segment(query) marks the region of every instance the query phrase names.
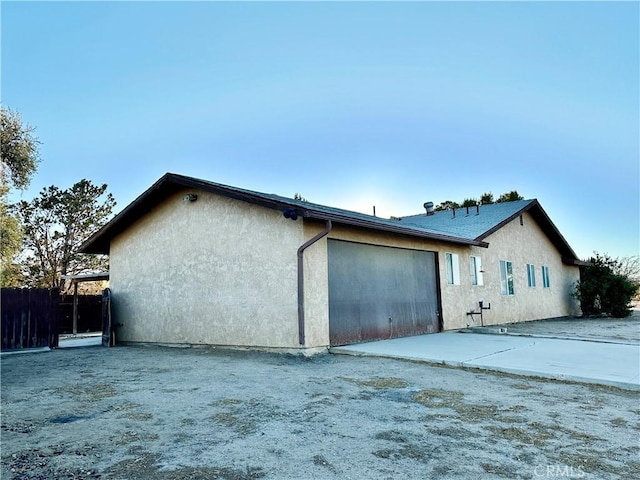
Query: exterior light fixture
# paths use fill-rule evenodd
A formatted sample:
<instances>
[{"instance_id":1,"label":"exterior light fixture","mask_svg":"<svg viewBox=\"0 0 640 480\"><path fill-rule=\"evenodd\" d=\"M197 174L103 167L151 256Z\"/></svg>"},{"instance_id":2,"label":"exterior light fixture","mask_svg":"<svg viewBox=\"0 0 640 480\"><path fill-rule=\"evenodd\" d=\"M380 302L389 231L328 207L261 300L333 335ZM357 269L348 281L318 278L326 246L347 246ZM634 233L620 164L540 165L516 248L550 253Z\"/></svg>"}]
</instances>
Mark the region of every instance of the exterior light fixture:
<instances>
[{"instance_id":1,"label":"exterior light fixture","mask_svg":"<svg viewBox=\"0 0 640 480\"><path fill-rule=\"evenodd\" d=\"M183 196L183 201L186 202L194 202L197 200L198 196L197 194L193 193L188 193Z\"/></svg>"},{"instance_id":2,"label":"exterior light fixture","mask_svg":"<svg viewBox=\"0 0 640 480\"><path fill-rule=\"evenodd\" d=\"M290 219L294 221L297 220L298 216L298 214L295 209L291 208L286 208L283 212L284 217Z\"/></svg>"}]
</instances>

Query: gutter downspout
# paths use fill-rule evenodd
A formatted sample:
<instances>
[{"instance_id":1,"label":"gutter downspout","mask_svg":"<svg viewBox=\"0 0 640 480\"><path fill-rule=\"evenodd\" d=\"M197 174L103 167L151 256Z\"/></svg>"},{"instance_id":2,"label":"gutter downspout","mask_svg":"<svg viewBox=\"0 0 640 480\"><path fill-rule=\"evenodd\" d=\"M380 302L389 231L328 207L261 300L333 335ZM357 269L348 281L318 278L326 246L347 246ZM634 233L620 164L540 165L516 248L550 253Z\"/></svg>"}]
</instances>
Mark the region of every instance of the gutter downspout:
<instances>
[{"instance_id":1,"label":"gutter downspout","mask_svg":"<svg viewBox=\"0 0 640 480\"><path fill-rule=\"evenodd\" d=\"M305 325L304 302L304 269L303 256L306 249L330 233L332 226L331 220L326 220L326 225L323 231L322 231L299 247L297 251L298 281L298 317L299 345L305 345Z\"/></svg>"}]
</instances>

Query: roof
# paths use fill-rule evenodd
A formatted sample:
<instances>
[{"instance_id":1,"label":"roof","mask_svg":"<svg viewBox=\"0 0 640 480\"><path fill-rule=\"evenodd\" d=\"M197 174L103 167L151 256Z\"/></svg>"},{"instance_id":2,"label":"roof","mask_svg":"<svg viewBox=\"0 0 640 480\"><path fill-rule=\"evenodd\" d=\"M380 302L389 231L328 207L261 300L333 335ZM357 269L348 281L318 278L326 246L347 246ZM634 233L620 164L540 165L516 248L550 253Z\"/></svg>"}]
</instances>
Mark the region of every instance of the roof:
<instances>
[{"instance_id":1,"label":"roof","mask_svg":"<svg viewBox=\"0 0 640 480\"><path fill-rule=\"evenodd\" d=\"M479 206L459 208L441 211L436 211L431 215L422 214L403 217L399 223L440 231L446 231L453 235L465 238L484 238L504 224L522 213L522 211L532 204L536 200L517 201L491 204Z\"/></svg>"},{"instance_id":2,"label":"roof","mask_svg":"<svg viewBox=\"0 0 640 480\"><path fill-rule=\"evenodd\" d=\"M493 233L525 212L529 213L561 254L563 261L568 264L579 265L583 264L572 249L536 199L524 200L498 203L438 211L428 215L426 213L402 217L399 222L404 225L417 227L428 231L445 232L458 237L483 241Z\"/></svg>"},{"instance_id":3,"label":"roof","mask_svg":"<svg viewBox=\"0 0 640 480\"><path fill-rule=\"evenodd\" d=\"M77 283L83 282L102 281L109 281L109 272L99 272L97 273L80 274L68 275L61 275L62 279L70 280Z\"/></svg>"},{"instance_id":4,"label":"roof","mask_svg":"<svg viewBox=\"0 0 640 480\"><path fill-rule=\"evenodd\" d=\"M473 227L470 214L468 220L455 222L447 221L447 216L451 216L451 212L439 212L434 215L417 215L405 217L400 220L383 218L280 196L238 188L195 178L172 173L167 173L104 226L81 245L79 251L85 253L108 254L111 240L121 233L169 196L186 188L192 188L281 211L295 211L299 217L326 221L330 219L333 223L457 244L487 247L484 238L525 210L534 210L536 219L547 233L563 256L577 261L576 256L535 200L520 202L509 202L518 205L496 204L497 208L489 215L494 205L480 207L482 214L475 216L477 226Z\"/></svg>"}]
</instances>

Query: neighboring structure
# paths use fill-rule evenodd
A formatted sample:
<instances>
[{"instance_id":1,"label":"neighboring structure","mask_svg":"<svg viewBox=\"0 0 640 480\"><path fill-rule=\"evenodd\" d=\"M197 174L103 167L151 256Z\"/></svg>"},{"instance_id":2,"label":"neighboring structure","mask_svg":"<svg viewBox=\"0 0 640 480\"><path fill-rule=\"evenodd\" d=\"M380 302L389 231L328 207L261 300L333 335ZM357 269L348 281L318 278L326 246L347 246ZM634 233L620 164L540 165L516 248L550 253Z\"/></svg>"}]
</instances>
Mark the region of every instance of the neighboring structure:
<instances>
[{"instance_id":1,"label":"neighboring structure","mask_svg":"<svg viewBox=\"0 0 640 480\"><path fill-rule=\"evenodd\" d=\"M498 324L577 314L579 306L570 294L578 278L580 261L535 199L444 211L391 219L381 218L168 173L83 244L81 252L110 254L110 277L115 323L122 324L117 333L118 342L151 342L167 344L197 344L314 350L342 344L462 328L469 325Z\"/></svg>"}]
</instances>

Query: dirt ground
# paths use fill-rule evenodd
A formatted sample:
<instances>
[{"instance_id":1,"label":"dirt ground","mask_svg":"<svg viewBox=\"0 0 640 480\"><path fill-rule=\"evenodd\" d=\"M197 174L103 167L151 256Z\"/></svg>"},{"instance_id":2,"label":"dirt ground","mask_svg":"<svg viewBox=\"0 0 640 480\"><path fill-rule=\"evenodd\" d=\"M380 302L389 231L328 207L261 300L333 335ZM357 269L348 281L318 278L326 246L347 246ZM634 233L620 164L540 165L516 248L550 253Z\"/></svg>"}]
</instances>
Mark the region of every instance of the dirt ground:
<instances>
[{"instance_id":1,"label":"dirt ground","mask_svg":"<svg viewBox=\"0 0 640 480\"><path fill-rule=\"evenodd\" d=\"M7 356L1 358L2 442L2 479L262 479L402 479L425 478L487 479L586 478L599 479L640 478L640 405L638 392L434 366L390 359L329 355L304 358L274 354L213 349L129 346L110 348L80 348Z\"/></svg>"},{"instance_id":2,"label":"dirt ground","mask_svg":"<svg viewBox=\"0 0 640 480\"><path fill-rule=\"evenodd\" d=\"M561 318L508 324L500 326L507 329L507 332L519 335L545 335L557 337L565 337L583 339L593 339L610 342L634 344L640 344L640 305L632 310L632 316L625 318L604 318L600 317L588 318L577 317L569 318Z\"/></svg>"}]
</instances>

